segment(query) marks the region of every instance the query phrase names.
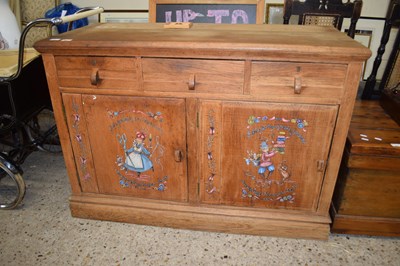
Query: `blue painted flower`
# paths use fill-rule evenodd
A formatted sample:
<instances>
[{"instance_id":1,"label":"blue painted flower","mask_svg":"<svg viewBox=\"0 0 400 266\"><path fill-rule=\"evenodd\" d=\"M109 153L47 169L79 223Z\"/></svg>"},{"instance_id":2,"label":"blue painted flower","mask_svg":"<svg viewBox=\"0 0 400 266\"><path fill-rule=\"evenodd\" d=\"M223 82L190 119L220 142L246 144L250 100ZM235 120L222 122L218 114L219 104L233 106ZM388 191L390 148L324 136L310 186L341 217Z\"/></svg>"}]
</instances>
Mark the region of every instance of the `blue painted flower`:
<instances>
[{"instance_id":1,"label":"blue painted flower","mask_svg":"<svg viewBox=\"0 0 400 266\"><path fill-rule=\"evenodd\" d=\"M304 128L304 124L302 123L298 123L297 127L298 125L298 129L299 127L300 129Z\"/></svg>"},{"instance_id":2,"label":"blue painted flower","mask_svg":"<svg viewBox=\"0 0 400 266\"><path fill-rule=\"evenodd\" d=\"M268 117L267 116L263 116L262 119L264 121L268 120Z\"/></svg>"},{"instance_id":3,"label":"blue painted flower","mask_svg":"<svg viewBox=\"0 0 400 266\"><path fill-rule=\"evenodd\" d=\"M160 191L164 191L165 189L165 188L164 184L160 183L157 190Z\"/></svg>"}]
</instances>

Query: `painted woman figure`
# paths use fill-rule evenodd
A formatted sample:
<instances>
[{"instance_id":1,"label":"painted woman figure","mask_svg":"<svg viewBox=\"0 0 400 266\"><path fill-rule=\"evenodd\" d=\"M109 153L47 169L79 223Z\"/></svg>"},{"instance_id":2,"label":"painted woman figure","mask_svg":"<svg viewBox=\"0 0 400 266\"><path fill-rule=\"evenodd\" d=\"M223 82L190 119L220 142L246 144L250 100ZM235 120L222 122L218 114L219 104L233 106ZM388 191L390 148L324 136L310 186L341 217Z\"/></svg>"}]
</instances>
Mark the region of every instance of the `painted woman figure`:
<instances>
[{"instance_id":1,"label":"painted woman figure","mask_svg":"<svg viewBox=\"0 0 400 266\"><path fill-rule=\"evenodd\" d=\"M272 174L275 169L275 168L271 160L271 156L272 157L278 152L274 151L269 151L269 147L266 142L262 142L261 145L261 150L262 152L259 164L259 168L258 173L263 176L266 178L267 178ZM265 177L265 173L267 169L269 173L266 177Z\"/></svg>"},{"instance_id":2,"label":"painted woman figure","mask_svg":"<svg viewBox=\"0 0 400 266\"><path fill-rule=\"evenodd\" d=\"M153 169L153 165L151 160L147 156L151 154L150 153L144 146L144 141L146 137L144 133L142 132L137 132L136 137L131 148L125 151L126 155L125 163L124 166L129 170L137 172L139 175L144 172L150 169Z\"/></svg>"}]
</instances>

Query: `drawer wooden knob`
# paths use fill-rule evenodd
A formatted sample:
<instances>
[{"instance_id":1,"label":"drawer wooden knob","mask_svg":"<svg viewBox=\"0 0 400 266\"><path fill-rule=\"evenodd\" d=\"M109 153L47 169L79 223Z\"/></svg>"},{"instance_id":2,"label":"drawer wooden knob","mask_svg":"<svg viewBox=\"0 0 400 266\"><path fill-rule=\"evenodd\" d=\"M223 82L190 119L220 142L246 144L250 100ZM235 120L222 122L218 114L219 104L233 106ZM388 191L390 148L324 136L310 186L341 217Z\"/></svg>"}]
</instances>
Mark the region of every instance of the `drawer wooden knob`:
<instances>
[{"instance_id":1,"label":"drawer wooden knob","mask_svg":"<svg viewBox=\"0 0 400 266\"><path fill-rule=\"evenodd\" d=\"M175 150L174 155L176 163L177 162L181 162L182 160L183 155L181 150Z\"/></svg>"},{"instance_id":2,"label":"drawer wooden knob","mask_svg":"<svg viewBox=\"0 0 400 266\"><path fill-rule=\"evenodd\" d=\"M301 93L302 83L302 79L300 75L295 75L294 80L294 92L295 94L299 94Z\"/></svg>"},{"instance_id":3,"label":"drawer wooden knob","mask_svg":"<svg viewBox=\"0 0 400 266\"><path fill-rule=\"evenodd\" d=\"M194 90L195 88L195 74L191 74L189 77L188 85L188 89L190 90Z\"/></svg>"},{"instance_id":4,"label":"drawer wooden knob","mask_svg":"<svg viewBox=\"0 0 400 266\"><path fill-rule=\"evenodd\" d=\"M91 77L90 76L91 84L94 85L98 85L100 81L99 72L99 70L100 69L96 68L92 70Z\"/></svg>"}]
</instances>

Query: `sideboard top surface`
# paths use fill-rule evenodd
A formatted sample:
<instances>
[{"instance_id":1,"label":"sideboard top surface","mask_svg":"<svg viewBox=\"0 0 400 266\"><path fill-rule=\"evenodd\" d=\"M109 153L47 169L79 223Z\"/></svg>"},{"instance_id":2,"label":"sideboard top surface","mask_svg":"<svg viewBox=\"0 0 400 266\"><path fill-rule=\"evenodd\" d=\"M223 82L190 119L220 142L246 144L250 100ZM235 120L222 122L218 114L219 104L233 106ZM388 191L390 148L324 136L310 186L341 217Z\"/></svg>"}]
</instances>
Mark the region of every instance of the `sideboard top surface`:
<instances>
[{"instance_id":1,"label":"sideboard top surface","mask_svg":"<svg viewBox=\"0 0 400 266\"><path fill-rule=\"evenodd\" d=\"M65 54L107 55L120 56L132 55L153 56L208 57L216 57L238 59L266 59L284 56L288 59L293 58L308 58L313 55L320 60L327 59L333 61L364 61L370 56L371 52L359 43L333 28L327 27L292 25L261 25L195 24L189 29L165 29L162 24L155 23L141 24L130 23L118 24L106 23L108 24L95 24L40 41L35 44L35 48L42 53Z\"/></svg>"}]
</instances>

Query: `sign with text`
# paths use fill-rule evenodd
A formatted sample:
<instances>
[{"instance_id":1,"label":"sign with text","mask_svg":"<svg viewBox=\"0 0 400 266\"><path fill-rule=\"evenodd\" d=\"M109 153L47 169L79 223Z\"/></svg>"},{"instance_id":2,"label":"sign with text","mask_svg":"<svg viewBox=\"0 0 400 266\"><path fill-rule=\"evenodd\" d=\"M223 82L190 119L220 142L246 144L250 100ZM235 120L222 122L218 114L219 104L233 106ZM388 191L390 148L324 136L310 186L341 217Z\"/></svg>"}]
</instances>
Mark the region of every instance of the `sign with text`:
<instances>
[{"instance_id":1,"label":"sign with text","mask_svg":"<svg viewBox=\"0 0 400 266\"><path fill-rule=\"evenodd\" d=\"M166 23L175 22L211 23L220 24L248 24L263 23L264 1L258 0L225 1L213 1L211 4L210 1L182 1L182 4L178 1L158 0L150 0L149 10L150 22Z\"/></svg>"}]
</instances>

